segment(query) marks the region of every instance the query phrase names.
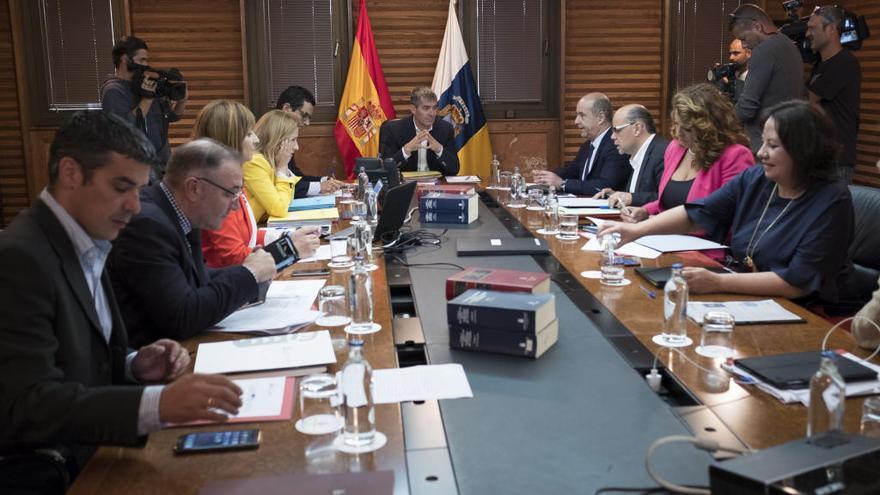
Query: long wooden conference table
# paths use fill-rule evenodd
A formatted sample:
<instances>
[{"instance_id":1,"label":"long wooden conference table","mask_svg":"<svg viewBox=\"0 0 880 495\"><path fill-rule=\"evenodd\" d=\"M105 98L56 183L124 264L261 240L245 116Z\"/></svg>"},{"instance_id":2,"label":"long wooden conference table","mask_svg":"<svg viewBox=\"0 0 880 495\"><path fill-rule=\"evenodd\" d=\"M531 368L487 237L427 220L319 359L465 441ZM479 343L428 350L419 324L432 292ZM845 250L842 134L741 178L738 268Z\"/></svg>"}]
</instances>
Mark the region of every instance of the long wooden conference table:
<instances>
[{"instance_id":1,"label":"long wooden conference table","mask_svg":"<svg viewBox=\"0 0 880 495\"><path fill-rule=\"evenodd\" d=\"M366 339L365 355L374 368L397 368L400 355L408 364L463 364L475 398L376 406L376 427L388 436L388 444L372 454L350 455L333 451L332 436L306 436L294 430L293 421L173 428L151 434L145 449L102 447L78 478L69 493L197 493L210 480L305 474L324 474L388 470L394 471L394 493L524 493L590 493L602 486L653 486L643 467L645 451L656 438L676 433L712 437L727 445L763 449L804 436L806 407L786 404L754 388L720 380L704 370L717 368L718 363L695 354L695 345L676 351L658 347L650 339L659 332L662 319L662 290L654 300L641 291L639 276L627 267L628 286L612 288L578 274L597 269L599 254L580 250L583 241L567 242L548 237L552 255L459 258L455 250L456 238L540 236L541 213L497 205L494 192L482 193L479 221L467 226L419 225L416 214L410 225L443 235L441 245L420 247L396 258L375 256L379 269L373 272L375 319L384 329ZM558 343L538 360L449 349L444 291L446 277L458 270L450 264L550 272L560 327ZM734 341L738 358L819 349L830 323L787 300L778 300L786 308L804 318L801 324L737 326ZM181 456L171 453L178 436L192 431L237 429L245 426L261 428L264 437L258 450ZM710 457L687 446L668 446L655 460L657 469L674 482L707 485ZM664 375L664 392L659 395L648 388L642 376L655 362ZM862 398L846 400L845 430L857 432ZM245 337L206 333L184 343L194 355L198 343ZM839 331L829 339L830 348L856 349L852 337ZM666 266L681 258L665 254L656 260L642 260L642 266ZM744 296L716 294L691 297L696 300L742 300ZM298 264L281 275L322 267L326 262ZM327 284L346 284L348 272L333 271ZM699 326L689 321L688 336L699 343ZM336 371L347 356L341 350L329 371ZM341 328L330 328L333 337L344 337Z\"/></svg>"}]
</instances>

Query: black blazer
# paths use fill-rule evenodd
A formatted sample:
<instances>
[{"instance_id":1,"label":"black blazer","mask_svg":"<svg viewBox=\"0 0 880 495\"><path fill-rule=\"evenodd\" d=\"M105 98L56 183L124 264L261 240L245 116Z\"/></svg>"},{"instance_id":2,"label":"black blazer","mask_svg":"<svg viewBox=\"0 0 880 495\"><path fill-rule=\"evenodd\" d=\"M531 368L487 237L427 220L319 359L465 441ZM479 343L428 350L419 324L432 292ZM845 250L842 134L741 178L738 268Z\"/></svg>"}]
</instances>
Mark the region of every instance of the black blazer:
<instances>
[{"instance_id":1,"label":"black blazer","mask_svg":"<svg viewBox=\"0 0 880 495\"><path fill-rule=\"evenodd\" d=\"M320 182L322 177L316 176L310 176L304 175L301 169L300 170L295 161L295 156L292 156L288 165L289 170L295 175L302 178L294 185L294 198L303 198L308 196L308 192L311 182Z\"/></svg>"},{"instance_id":2,"label":"black blazer","mask_svg":"<svg viewBox=\"0 0 880 495\"><path fill-rule=\"evenodd\" d=\"M384 122L380 128L380 152L383 158L393 157L397 162L401 164L400 171L417 171L418 154L413 151L408 160L404 160L402 149L404 145L413 139L416 133L413 117L407 117ZM439 118L435 118L430 134L443 146L443 154L439 157L431 150L427 153L427 160L429 169L441 172L444 175L456 175L460 167L454 137L454 130L451 124Z\"/></svg>"},{"instance_id":3,"label":"black blazer","mask_svg":"<svg viewBox=\"0 0 880 495\"><path fill-rule=\"evenodd\" d=\"M0 455L18 450L39 447L55 448L72 456L78 471L93 453L96 445L144 446L145 438L137 435L138 414L143 387L125 383L126 333L106 271L101 278L112 315L113 327L108 344L102 333L94 302L70 238L53 212L38 199L29 210L24 211L0 237L0 386Z\"/></svg>"},{"instance_id":4,"label":"black blazer","mask_svg":"<svg viewBox=\"0 0 880 495\"><path fill-rule=\"evenodd\" d=\"M582 174L586 166L589 153L590 141L582 144L575 159L568 162L554 172L561 178L566 180L564 192L579 195L587 195L591 196L603 188L610 188L614 190L624 190L633 168L629 164L629 155L621 155L611 138L611 130L609 129L600 142L593 165L585 179L581 180Z\"/></svg>"},{"instance_id":5,"label":"black blazer","mask_svg":"<svg viewBox=\"0 0 880 495\"><path fill-rule=\"evenodd\" d=\"M648 146L635 187L635 191L632 195L632 206L641 206L658 199L659 186L664 167L664 156L669 140L656 133L654 137ZM630 176L627 180L628 184L632 174L632 168Z\"/></svg>"},{"instance_id":6,"label":"black blazer","mask_svg":"<svg viewBox=\"0 0 880 495\"><path fill-rule=\"evenodd\" d=\"M251 272L241 265L207 270L203 261L199 229L193 229L189 236L184 236L173 208L158 184L145 187L141 193L141 212L135 216L115 241L107 264L131 342L140 346L164 337L180 340L193 336L215 324L249 301L256 300L258 293L257 284Z\"/></svg>"}]
</instances>

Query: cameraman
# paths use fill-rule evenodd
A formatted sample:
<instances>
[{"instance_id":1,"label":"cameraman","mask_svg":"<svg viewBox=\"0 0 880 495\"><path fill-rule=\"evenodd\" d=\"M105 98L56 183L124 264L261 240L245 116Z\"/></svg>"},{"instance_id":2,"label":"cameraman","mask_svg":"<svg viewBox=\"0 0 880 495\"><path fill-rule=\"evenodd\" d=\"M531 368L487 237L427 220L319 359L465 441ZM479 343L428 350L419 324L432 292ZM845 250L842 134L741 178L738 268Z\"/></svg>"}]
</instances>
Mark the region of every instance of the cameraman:
<instances>
[{"instance_id":1,"label":"cameraman","mask_svg":"<svg viewBox=\"0 0 880 495\"><path fill-rule=\"evenodd\" d=\"M742 4L731 14L729 27L733 36L742 41L743 45L753 51L749 64L749 72L742 92L735 105L736 115L746 128L750 141L752 151L757 152L762 143L761 135L762 131L760 117L763 111L782 101L803 98L803 64L799 51L789 38L779 32L767 14L759 7L753 4Z\"/></svg>"},{"instance_id":2,"label":"cameraman","mask_svg":"<svg viewBox=\"0 0 880 495\"><path fill-rule=\"evenodd\" d=\"M186 107L187 95L176 101L172 101L165 97L151 98L139 96L138 88L133 87L132 80L135 74L148 66L148 55L146 42L134 36L127 36L120 39L112 48L112 58L116 71L104 82L101 89L102 110L118 115L143 132L154 146L160 161L159 170L154 170L151 176L151 182L161 178L167 161L170 155L170 149L168 141L168 128L170 123L180 119ZM157 80L149 77L150 71L145 71L140 90L149 93L155 93Z\"/></svg>"},{"instance_id":3,"label":"cameraman","mask_svg":"<svg viewBox=\"0 0 880 495\"><path fill-rule=\"evenodd\" d=\"M813 67L811 77L807 87L810 101L829 115L834 123L843 147L839 163L839 175L847 184L851 183L856 160L856 147L859 128L860 92L861 71L859 61L850 51L843 48L840 41L844 12L838 7L822 6L817 8L809 18L806 35L811 44L812 51L818 54L821 59Z\"/></svg>"}]
</instances>

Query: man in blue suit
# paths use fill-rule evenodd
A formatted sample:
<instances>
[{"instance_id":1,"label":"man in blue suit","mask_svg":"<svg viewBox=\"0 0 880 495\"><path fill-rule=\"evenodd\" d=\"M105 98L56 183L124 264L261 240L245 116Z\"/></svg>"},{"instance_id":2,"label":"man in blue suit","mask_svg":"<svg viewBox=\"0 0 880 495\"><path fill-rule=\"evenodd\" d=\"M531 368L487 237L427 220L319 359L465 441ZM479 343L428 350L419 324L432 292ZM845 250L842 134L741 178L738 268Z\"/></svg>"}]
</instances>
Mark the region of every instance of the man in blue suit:
<instances>
[{"instance_id":1,"label":"man in blue suit","mask_svg":"<svg viewBox=\"0 0 880 495\"><path fill-rule=\"evenodd\" d=\"M591 196L605 188L617 190L624 188L632 170L629 164L629 156L620 154L611 137L610 129L613 111L611 102L606 95L599 93L591 93L582 97L577 104L575 122L585 140L575 159L554 171L539 171L535 173L535 181L540 184L553 185L560 191L577 195L587 195Z\"/></svg>"}]
</instances>

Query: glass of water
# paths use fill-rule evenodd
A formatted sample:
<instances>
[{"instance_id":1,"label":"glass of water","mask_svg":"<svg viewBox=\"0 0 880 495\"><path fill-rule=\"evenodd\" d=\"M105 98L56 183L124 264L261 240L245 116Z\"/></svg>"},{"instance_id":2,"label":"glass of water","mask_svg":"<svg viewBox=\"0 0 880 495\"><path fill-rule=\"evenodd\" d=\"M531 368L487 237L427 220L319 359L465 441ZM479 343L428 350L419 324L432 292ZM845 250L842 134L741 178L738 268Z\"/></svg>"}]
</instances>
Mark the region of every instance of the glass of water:
<instances>
[{"instance_id":1,"label":"glass of water","mask_svg":"<svg viewBox=\"0 0 880 495\"><path fill-rule=\"evenodd\" d=\"M559 223L559 219L558 206L555 200L548 200L544 210L544 215L543 230L545 235L555 235L558 233Z\"/></svg>"},{"instance_id":2,"label":"glass of water","mask_svg":"<svg viewBox=\"0 0 880 495\"><path fill-rule=\"evenodd\" d=\"M624 277L624 267L619 263L615 253L617 243L615 237L611 234L607 234L602 237L602 242L603 254L600 263L601 276L600 283L609 286L621 286L627 283Z\"/></svg>"},{"instance_id":3,"label":"glass of water","mask_svg":"<svg viewBox=\"0 0 880 495\"><path fill-rule=\"evenodd\" d=\"M880 439L880 397L876 396L866 398L863 404L860 431L863 436L876 438Z\"/></svg>"},{"instance_id":4,"label":"glass of water","mask_svg":"<svg viewBox=\"0 0 880 495\"><path fill-rule=\"evenodd\" d=\"M347 309L346 293L344 287L337 285L330 285L321 288L318 294L320 315L315 321L315 323L322 326L331 327L344 325L350 322Z\"/></svg>"},{"instance_id":5,"label":"glass of water","mask_svg":"<svg viewBox=\"0 0 880 495\"><path fill-rule=\"evenodd\" d=\"M733 338L735 323L735 319L730 313L722 311L709 311L704 315L703 320L700 345L696 350L697 353L703 356L712 358L725 359L734 355Z\"/></svg>"},{"instance_id":6,"label":"glass of water","mask_svg":"<svg viewBox=\"0 0 880 495\"><path fill-rule=\"evenodd\" d=\"M295 425L296 429L303 433L313 435L322 435L336 432L344 426L344 421L339 410L340 403L337 388L337 382L334 376L326 373L322 373L304 377L299 384L299 406L300 418Z\"/></svg>"},{"instance_id":7,"label":"glass of water","mask_svg":"<svg viewBox=\"0 0 880 495\"><path fill-rule=\"evenodd\" d=\"M528 191L528 199L527 208L528 210L539 211L543 210L543 191L539 189L532 189Z\"/></svg>"},{"instance_id":8,"label":"glass of water","mask_svg":"<svg viewBox=\"0 0 880 495\"><path fill-rule=\"evenodd\" d=\"M511 181L512 173L508 171L502 171L500 174L500 188L498 191L499 202L505 206L510 200L510 193Z\"/></svg>"},{"instance_id":9,"label":"glass of water","mask_svg":"<svg viewBox=\"0 0 880 495\"><path fill-rule=\"evenodd\" d=\"M559 232L556 237L561 240L570 241L577 240L579 237L577 230L578 226L578 216L575 214L564 213L566 214L559 214Z\"/></svg>"},{"instance_id":10,"label":"glass of water","mask_svg":"<svg viewBox=\"0 0 880 495\"><path fill-rule=\"evenodd\" d=\"M331 260L328 264L329 267L334 268L346 268L352 266L352 258L349 252L349 241L347 237L330 238Z\"/></svg>"}]
</instances>

